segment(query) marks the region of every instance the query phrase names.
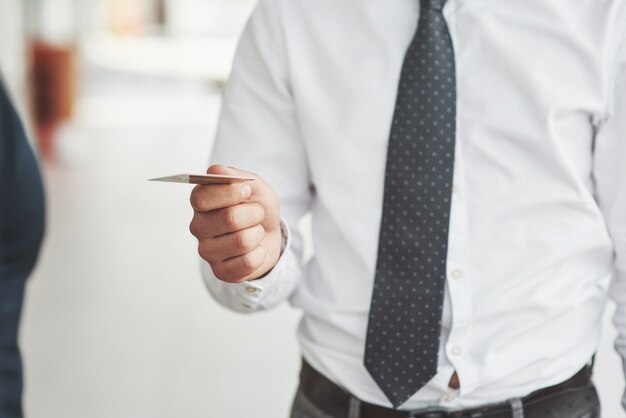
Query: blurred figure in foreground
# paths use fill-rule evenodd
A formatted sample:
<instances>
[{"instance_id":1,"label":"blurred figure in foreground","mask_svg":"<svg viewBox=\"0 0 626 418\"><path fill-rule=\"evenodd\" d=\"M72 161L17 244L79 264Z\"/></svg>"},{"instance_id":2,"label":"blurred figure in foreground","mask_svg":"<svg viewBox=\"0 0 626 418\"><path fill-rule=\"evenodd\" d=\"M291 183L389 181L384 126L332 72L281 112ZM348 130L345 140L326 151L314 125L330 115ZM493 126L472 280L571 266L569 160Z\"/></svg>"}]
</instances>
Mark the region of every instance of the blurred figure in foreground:
<instances>
[{"instance_id":1,"label":"blurred figure in foreground","mask_svg":"<svg viewBox=\"0 0 626 418\"><path fill-rule=\"evenodd\" d=\"M42 184L37 162L27 141L23 127L3 85L0 82L0 418L11 418L22 417L21 395L22 391L22 367L17 342L18 328L23 299L25 283L36 262L44 230L44 201Z\"/></svg>"}]
</instances>

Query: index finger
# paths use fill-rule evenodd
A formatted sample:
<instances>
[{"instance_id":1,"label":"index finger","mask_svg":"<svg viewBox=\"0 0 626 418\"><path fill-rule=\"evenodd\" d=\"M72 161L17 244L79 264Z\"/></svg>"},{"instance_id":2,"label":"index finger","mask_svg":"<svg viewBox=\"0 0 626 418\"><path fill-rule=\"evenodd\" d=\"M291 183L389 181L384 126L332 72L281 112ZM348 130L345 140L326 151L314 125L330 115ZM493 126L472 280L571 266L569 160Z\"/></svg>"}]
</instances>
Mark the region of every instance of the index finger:
<instances>
[{"instance_id":1,"label":"index finger","mask_svg":"<svg viewBox=\"0 0 626 418\"><path fill-rule=\"evenodd\" d=\"M220 209L236 205L247 199L251 194L252 190L250 185L246 183L238 183L218 185L196 185L192 191L190 198L191 205L196 212L208 212L216 209Z\"/></svg>"}]
</instances>

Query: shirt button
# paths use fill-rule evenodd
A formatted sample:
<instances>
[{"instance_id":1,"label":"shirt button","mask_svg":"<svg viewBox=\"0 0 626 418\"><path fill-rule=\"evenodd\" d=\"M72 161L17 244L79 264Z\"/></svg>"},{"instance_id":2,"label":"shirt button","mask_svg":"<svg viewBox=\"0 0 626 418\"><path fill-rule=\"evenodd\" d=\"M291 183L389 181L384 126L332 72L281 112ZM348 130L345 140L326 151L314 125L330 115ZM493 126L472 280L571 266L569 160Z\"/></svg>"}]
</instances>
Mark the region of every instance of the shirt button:
<instances>
[{"instance_id":1,"label":"shirt button","mask_svg":"<svg viewBox=\"0 0 626 418\"><path fill-rule=\"evenodd\" d=\"M454 279L460 279L463 275L463 273L458 269L454 269L451 274Z\"/></svg>"},{"instance_id":2,"label":"shirt button","mask_svg":"<svg viewBox=\"0 0 626 418\"><path fill-rule=\"evenodd\" d=\"M445 395L442 399L443 402L451 402L455 399L454 396L450 395Z\"/></svg>"},{"instance_id":3,"label":"shirt button","mask_svg":"<svg viewBox=\"0 0 626 418\"><path fill-rule=\"evenodd\" d=\"M459 187L455 185L452 186L452 191L453 193L457 193L459 191Z\"/></svg>"},{"instance_id":4,"label":"shirt button","mask_svg":"<svg viewBox=\"0 0 626 418\"><path fill-rule=\"evenodd\" d=\"M461 355L462 351L461 347L457 345L457 346L452 347L451 351L453 355L457 356Z\"/></svg>"},{"instance_id":5,"label":"shirt button","mask_svg":"<svg viewBox=\"0 0 626 418\"><path fill-rule=\"evenodd\" d=\"M254 287L250 286L246 286L245 289L247 293L253 293L257 292L258 289Z\"/></svg>"}]
</instances>

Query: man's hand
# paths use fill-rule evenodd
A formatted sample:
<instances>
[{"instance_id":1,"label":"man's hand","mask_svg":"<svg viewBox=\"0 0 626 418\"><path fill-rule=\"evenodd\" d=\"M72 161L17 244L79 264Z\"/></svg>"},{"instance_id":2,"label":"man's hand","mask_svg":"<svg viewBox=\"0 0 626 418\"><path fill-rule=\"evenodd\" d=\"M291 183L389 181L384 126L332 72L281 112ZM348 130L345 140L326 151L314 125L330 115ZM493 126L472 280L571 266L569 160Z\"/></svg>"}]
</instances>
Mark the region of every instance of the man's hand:
<instances>
[{"instance_id":1,"label":"man's hand","mask_svg":"<svg viewBox=\"0 0 626 418\"><path fill-rule=\"evenodd\" d=\"M200 256L210 264L215 276L222 281L233 283L259 278L273 268L280 256L282 236L280 228L280 209L279 200L274 190L264 181L254 174L236 169L215 164L206 171L210 174L217 174L252 177L257 180L239 183L220 185L198 185L192 190L190 201L195 212L189 230L199 241L198 249Z\"/></svg>"}]
</instances>

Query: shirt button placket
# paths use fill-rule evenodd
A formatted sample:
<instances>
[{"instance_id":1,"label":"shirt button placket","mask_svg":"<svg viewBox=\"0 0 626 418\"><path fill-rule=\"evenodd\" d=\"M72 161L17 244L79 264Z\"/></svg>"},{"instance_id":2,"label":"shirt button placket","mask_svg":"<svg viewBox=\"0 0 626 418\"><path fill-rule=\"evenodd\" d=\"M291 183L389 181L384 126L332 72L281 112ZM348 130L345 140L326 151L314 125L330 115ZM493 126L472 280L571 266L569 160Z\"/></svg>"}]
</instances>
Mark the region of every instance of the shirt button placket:
<instances>
[{"instance_id":1,"label":"shirt button placket","mask_svg":"<svg viewBox=\"0 0 626 418\"><path fill-rule=\"evenodd\" d=\"M451 354L458 357L459 356L462 354L462 348L458 345L453 345L450 350Z\"/></svg>"},{"instance_id":2,"label":"shirt button placket","mask_svg":"<svg viewBox=\"0 0 626 418\"><path fill-rule=\"evenodd\" d=\"M448 359L461 378L467 375L467 358L466 351L463 346L467 338L467 333L471 325L473 311L469 281L467 259L468 248L467 209L463 184L463 166L462 162L463 150L462 140L457 139L457 145L455 163L455 171L451 196L452 200L450 230L450 235L448 247L447 272L447 281L450 295L453 320L446 347L446 352ZM449 394L440 400L448 404L454 399L453 395ZM464 389L469 389L468 385L464 385Z\"/></svg>"}]
</instances>

